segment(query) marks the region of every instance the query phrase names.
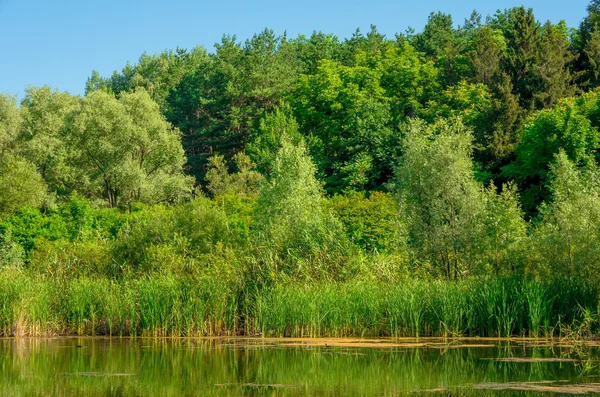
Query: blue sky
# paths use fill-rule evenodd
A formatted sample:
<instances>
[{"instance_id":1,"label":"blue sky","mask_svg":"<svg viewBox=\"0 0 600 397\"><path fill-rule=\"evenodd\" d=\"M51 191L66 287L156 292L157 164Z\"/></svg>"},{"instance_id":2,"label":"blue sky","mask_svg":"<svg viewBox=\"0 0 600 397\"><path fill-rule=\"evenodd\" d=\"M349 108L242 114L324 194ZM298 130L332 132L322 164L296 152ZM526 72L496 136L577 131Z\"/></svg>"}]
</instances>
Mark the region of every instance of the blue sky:
<instances>
[{"instance_id":1,"label":"blue sky","mask_svg":"<svg viewBox=\"0 0 600 397\"><path fill-rule=\"evenodd\" d=\"M475 9L485 16L501 9L522 5L533 8L536 16L541 21L550 20L554 22L564 19L571 28L577 26L586 13L587 0L556 1L552 0L494 0L485 2L472 0L452 1L430 0L404 1L382 0L306 0L290 2L270 0L245 1L223 0L201 1L183 0L160 1L106 0L102 1L74 0L0 0L0 91L22 97L24 87L45 85L74 94L82 94L86 79L95 68L103 76L123 67L127 61L135 62L143 52L156 53L177 47L188 48L201 45L210 50L223 34L235 34L242 41L269 26L279 34L287 30L289 36L294 37L300 33L309 34L316 29L342 37L350 37L357 27L366 32L371 24L376 25L379 31L391 37L411 26L418 31L423 27L431 11L441 11L452 14L455 23L460 23Z\"/></svg>"}]
</instances>

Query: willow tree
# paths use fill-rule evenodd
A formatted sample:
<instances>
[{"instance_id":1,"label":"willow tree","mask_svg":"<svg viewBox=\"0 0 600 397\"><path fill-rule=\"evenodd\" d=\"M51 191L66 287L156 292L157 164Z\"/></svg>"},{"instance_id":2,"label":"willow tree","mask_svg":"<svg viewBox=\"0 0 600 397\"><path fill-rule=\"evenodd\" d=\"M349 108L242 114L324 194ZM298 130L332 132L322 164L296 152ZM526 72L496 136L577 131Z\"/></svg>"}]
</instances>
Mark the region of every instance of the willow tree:
<instances>
[{"instance_id":1,"label":"willow tree","mask_svg":"<svg viewBox=\"0 0 600 397\"><path fill-rule=\"evenodd\" d=\"M255 228L257 249L261 252L261 263L264 276L274 277L279 273L294 277L323 278L337 278L345 261L346 238L340 222L334 216L332 211L327 207L322 186L315 176L316 167L311 160L303 143L294 146L285 136L277 155L272 164L270 178L262 188L258 199Z\"/></svg>"},{"instance_id":2,"label":"willow tree","mask_svg":"<svg viewBox=\"0 0 600 397\"><path fill-rule=\"evenodd\" d=\"M524 252L528 245L527 224L524 218L524 214L521 208L516 187L513 183L503 185L499 192L493 182L484 190L486 212L483 221L483 231L481 249L484 263L490 266L495 275L515 273L522 270Z\"/></svg>"},{"instance_id":3,"label":"willow tree","mask_svg":"<svg viewBox=\"0 0 600 397\"><path fill-rule=\"evenodd\" d=\"M111 94L100 91L93 92L83 99L81 108L69 120L70 143L75 153L73 162L81 174L80 178L88 194L100 196L112 207L121 206L133 201L152 203L176 201L190 194L193 186L193 180L182 173L185 160L179 132L170 125L161 114L158 106L144 90L128 93L123 93L118 100Z\"/></svg>"},{"instance_id":4,"label":"willow tree","mask_svg":"<svg viewBox=\"0 0 600 397\"><path fill-rule=\"evenodd\" d=\"M430 126L419 120L411 121L406 129L403 144L404 154L396 171L396 182L398 195L408 218L409 240L417 261L430 263L448 278L454 278L473 269L474 259L478 253L477 242L481 234L482 220L485 209L483 193L480 185L475 179L473 163L471 159L472 149L472 134L459 119L441 120Z\"/></svg>"},{"instance_id":5,"label":"willow tree","mask_svg":"<svg viewBox=\"0 0 600 397\"><path fill-rule=\"evenodd\" d=\"M42 178L37 171L35 165L22 159L4 153L0 158L0 215L13 212L25 207L39 208L48 200L47 187Z\"/></svg>"},{"instance_id":6,"label":"willow tree","mask_svg":"<svg viewBox=\"0 0 600 397\"><path fill-rule=\"evenodd\" d=\"M73 186L80 183L76 179L77 171L70 162L73 157L72 148L67 142L66 120L71 113L77 110L80 104L80 99L65 92L54 91L48 87L31 87L26 90L26 95L21 104L22 122L17 147L20 155L34 164L41 175L48 184L50 189L59 193L69 193Z\"/></svg>"},{"instance_id":7,"label":"willow tree","mask_svg":"<svg viewBox=\"0 0 600 397\"><path fill-rule=\"evenodd\" d=\"M598 278L600 274L598 270L600 263L600 247L598 243L600 236L600 171L594 161L581 169L571 160L565 151L561 150L555 157L555 161L550 168L551 181L550 185L551 199L542 205L540 211L540 220L534 233L542 273L548 273L565 277L576 276L587 278Z\"/></svg>"},{"instance_id":8,"label":"willow tree","mask_svg":"<svg viewBox=\"0 0 600 397\"><path fill-rule=\"evenodd\" d=\"M20 111L17 107L15 98L7 95L0 94L0 156L12 148L18 135L21 121Z\"/></svg>"}]
</instances>

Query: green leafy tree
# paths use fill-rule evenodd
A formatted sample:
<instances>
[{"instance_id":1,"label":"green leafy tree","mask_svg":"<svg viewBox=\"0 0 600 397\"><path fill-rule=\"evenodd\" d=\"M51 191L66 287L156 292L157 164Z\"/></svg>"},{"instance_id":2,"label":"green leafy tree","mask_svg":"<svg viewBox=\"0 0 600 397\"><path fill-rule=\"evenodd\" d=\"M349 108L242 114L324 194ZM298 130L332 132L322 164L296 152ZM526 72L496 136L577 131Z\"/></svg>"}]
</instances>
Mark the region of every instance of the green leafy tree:
<instances>
[{"instance_id":1,"label":"green leafy tree","mask_svg":"<svg viewBox=\"0 0 600 397\"><path fill-rule=\"evenodd\" d=\"M521 270L523 254L528 242L527 229L527 224L524 219L524 214L521 209L515 184L503 185L500 193L494 184L490 183L489 187L484 191L485 201L485 210L482 252L486 255L485 262L491 266L495 275L517 274L517 270Z\"/></svg>"},{"instance_id":2,"label":"green leafy tree","mask_svg":"<svg viewBox=\"0 0 600 397\"><path fill-rule=\"evenodd\" d=\"M575 65L583 86L587 86L592 88L598 86L599 81L598 76L598 67L600 60L600 36L598 27L600 23L600 2L597 0L592 0L587 7L587 14L580 24L579 28L572 36L572 45L578 56L576 60Z\"/></svg>"},{"instance_id":3,"label":"green leafy tree","mask_svg":"<svg viewBox=\"0 0 600 397\"><path fill-rule=\"evenodd\" d=\"M594 29L590 34L589 40L588 38L583 49L581 57L586 59L586 68L585 72L587 80L587 85L590 87L597 87L600 83L600 30Z\"/></svg>"},{"instance_id":4,"label":"green leafy tree","mask_svg":"<svg viewBox=\"0 0 600 397\"><path fill-rule=\"evenodd\" d=\"M281 146L282 137L286 136L290 140L295 144L300 144L303 138L298 125L292 113L292 109L289 105L285 104L266 114L261 119L258 127L253 132L250 141L247 146L247 152L252 160L256 163L258 171L266 175L269 173L269 167L273 162Z\"/></svg>"},{"instance_id":5,"label":"green leafy tree","mask_svg":"<svg viewBox=\"0 0 600 397\"><path fill-rule=\"evenodd\" d=\"M221 154L229 161L235 153L243 151L261 115L274 109L280 102L283 96L292 89L301 66L296 57L293 45L289 43L285 36L276 36L272 30L266 30L246 41L243 45L237 42L235 36L224 36L221 42L215 46L215 54L210 56L205 64L186 73L168 98L169 108L166 118L183 132L183 143L188 159L191 174L201 180L204 176L208 159L214 154Z\"/></svg>"},{"instance_id":6,"label":"green leafy tree","mask_svg":"<svg viewBox=\"0 0 600 397\"><path fill-rule=\"evenodd\" d=\"M34 165L24 160L5 154L0 157L0 214L7 214L12 213L24 207L39 208L48 201L47 187L42 178L38 173Z\"/></svg>"},{"instance_id":7,"label":"green leafy tree","mask_svg":"<svg viewBox=\"0 0 600 397\"><path fill-rule=\"evenodd\" d=\"M461 75L466 72L465 68L468 64L466 54L466 41L463 35L455 29L451 15L439 12L435 13L432 12L429 16L427 23L422 32L414 36L413 43L416 49L426 54L429 58L433 60L443 73L445 85L448 86L454 84L459 81Z\"/></svg>"},{"instance_id":8,"label":"green leafy tree","mask_svg":"<svg viewBox=\"0 0 600 397\"><path fill-rule=\"evenodd\" d=\"M533 99L538 85L536 69L541 39L541 29L539 24L535 19L532 9L525 9L523 6L510 10L507 15L507 26L504 32L507 44L507 53L505 70L510 76L515 92L519 97L521 107L528 110L533 109L534 105Z\"/></svg>"},{"instance_id":9,"label":"green leafy tree","mask_svg":"<svg viewBox=\"0 0 600 397\"><path fill-rule=\"evenodd\" d=\"M506 164L506 160L512 156L517 140L517 131L521 126L527 112L520 107L518 95L514 93L513 86L509 77L506 73L502 73L499 77L493 91L496 99L493 106L488 122L492 123L492 128L488 130L485 136L485 150L489 153L489 157L485 160L491 164L491 168L496 168L500 164Z\"/></svg>"},{"instance_id":10,"label":"green leafy tree","mask_svg":"<svg viewBox=\"0 0 600 397\"><path fill-rule=\"evenodd\" d=\"M488 25L478 28L473 38L471 45L471 49L468 55L476 82L482 84L491 85L494 79L500 72L502 63L506 54L506 41L501 31L493 28Z\"/></svg>"},{"instance_id":11,"label":"green leafy tree","mask_svg":"<svg viewBox=\"0 0 600 397\"><path fill-rule=\"evenodd\" d=\"M316 168L308 155L304 144L294 145L287 139L282 139L282 145L272 166L270 180L263 186L257 202L257 211L255 217L256 249L260 253L261 274L268 279L274 277L279 273L294 277L305 278L337 278L342 276L347 261L346 252L347 246L344 232L341 223L334 216L325 201L322 188L316 177Z\"/></svg>"},{"instance_id":12,"label":"green leafy tree","mask_svg":"<svg viewBox=\"0 0 600 397\"><path fill-rule=\"evenodd\" d=\"M8 151L12 150L20 130L21 116L16 104L16 98L9 96L0 94L0 156Z\"/></svg>"},{"instance_id":13,"label":"green leafy tree","mask_svg":"<svg viewBox=\"0 0 600 397\"><path fill-rule=\"evenodd\" d=\"M97 71L93 71L91 76L86 83L86 94L98 90L108 91L118 96L123 92L127 92L140 88L144 88L163 111L167 110L167 99L171 90L175 88L185 73L204 65L207 55L206 50L199 46L189 51L178 48L174 51L168 50L156 55L142 54L136 64L132 65L128 63L120 72L115 71L110 78L102 78Z\"/></svg>"},{"instance_id":14,"label":"green leafy tree","mask_svg":"<svg viewBox=\"0 0 600 397\"><path fill-rule=\"evenodd\" d=\"M326 60L341 61L342 46L338 38L334 35L315 31L309 38L301 34L295 39L291 39L290 43L300 64L300 72L307 74L312 74L316 72L318 64L322 60Z\"/></svg>"},{"instance_id":15,"label":"green leafy tree","mask_svg":"<svg viewBox=\"0 0 600 397\"><path fill-rule=\"evenodd\" d=\"M215 197L231 194L253 196L257 194L259 185L263 179L261 174L254 170L255 165L245 153L239 153L234 156L234 160L237 170L235 173L229 173L223 156L216 155L209 159L209 169L206 174L207 188L211 193Z\"/></svg>"},{"instance_id":16,"label":"green leafy tree","mask_svg":"<svg viewBox=\"0 0 600 397\"><path fill-rule=\"evenodd\" d=\"M571 51L571 44L569 40L569 32L563 20L562 22L556 25L548 22L542 27L538 57L536 64L535 73L538 77L539 81L539 87L534 94L534 99L538 103L537 108L547 108L553 106L562 98L572 96L575 92L575 87L573 84L570 67L574 57Z\"/></svg>"},{"instance_id":17,"label":"green leafy tree","mask_svg":"<svg viewBox=\"0 0 600 397\"><path fill-rule=\"evenodd\" d=\"M456 278L475 269L475 261L478 251L477 242L481 233L482 219L485 209L485 203L481 186L476 182L472 160L472 134L459 119L449 120L441 120L431 127L419 120L410 122L406 129L403 141L403 154L396 175L397 191L405 213L408 217L409 242L414 250L417 260L433 264L437 270L449 278Z\"/></svg>"},{"instance_id":18,"label":"green leafy tree","mask_svg":"<svg viewBox=\"0 0 600 397\"><path fill-rule=\"evenodd\" d=\"M600 171L595 163L590 163L584 168L578 167L569 157L565 151L561 150L556 156L555 161L550 168L550 184L551 198L548 203L544 203L540 210L540 219L533 236L537 243L540 266L539 271L543 274L549 274L565 277L582 277L597 280L600 275L598 271L600 263L600 247L597 242L600 235Z\"/></svg>"},{"instance_id":19,"label":"green leafy tree","mask_svg":"<svg viewBox=\"0 0 600 397\"><path fill-rule=\"evenodd\" d=\"M429 60L406 41L403 41L396 46L383 48L381 57L376 64L381 74L381 86L385 89L386 97L391 99L392 116L397 124L407 116L414 117L425 106L427 102L435 97L440 89L439 76L439 71L435 66L433 62Z\"/></svg>"},{"instance_id":20,"label":"green leafy tree","mask_svg":"<svg viewBox=\"0 0 600 397\"><path fill-rule=\"evenodd\" d=\"M113 95L100 91L90 93L83 101L81 110L72 116L68 126L71 136L70 144L78 151L74 162L81 173L81 179L86 182L85 189L91 194L101 196L113 207L136 201L152 203L176 201L191 194L192 181L183 175L183 165L185 160L179 137L179 132L166 122L160 112L158 106L145 91L139 90L132 93L125 93L117 100Z\"/></svg>"},{"instance_id":21,"label":"green leafy tree","mask_svg":"<svg viewBox=\"0 0 600 397\"><path fill-rule=\"evenodd\" d=\"M67 141L68 134L65 124L67 117L80 107L80 98L56 91L52 91L48 86L40 88L27 88L25 97L21 103L23 120L18 142L18 151L25 159L33 163L52 191L56 191L60 194L66 194L70 192L74 185L80 183L76 178L77 171L71 164L71 160L75 155Z\"/></svg>"},{"instance_id":22,"label":"green leafy tree","mask_svg":"<svg viewBox=\"0 0 600 397\"><path fill-rule=\"evenodd\" d=\"M555 155L562 149L577 164L582 165L595 161L595 154L599 144L598 129L592 125L590 119L580 105L584 101L593 101L592 97L598 98L596 93L577 101L573 99L565 99L552 109L544 110L537 113L527 122L519 134L519 143L515 150L516 160L503 168L502 172L507 176L514 179L522 190L523 209L532 215L536 208L548 195L547 185L550 167Z\"/></svg>"},{"instance_id":23,"label":"green leafy tree","mask_svg":"<svg viewBox=\"0 0 600 397\"><path fill-rule=\"evenodd\" d=\"M352 191L346 194L333 196L329 201L343 225L349 239L355 244L366 252L373 253L395 253L406 254L406 232L402 214L392 194L377 191L368 193Z\"/></svg>"},{"instance_id":24,"label":"green leafy tree","mask_svg":"<svg viewBox=\"0 0 600 397\"><path fill-rule=\"evenodd\" d=\"M380 73L364 63L351 67L329 61L323 61L319 66L317 74L311 76L301 75L295 91L290 99L296 117L304 135L310 137L311 153L316 160L320 173L326 177L328 191L339 192L353 185L376 186L385 174L390 172L386 170L387 152L390 148L389 141L392 137L390 108L386 102L383 88L379 85Z\"/></svg>"}]
</instances>

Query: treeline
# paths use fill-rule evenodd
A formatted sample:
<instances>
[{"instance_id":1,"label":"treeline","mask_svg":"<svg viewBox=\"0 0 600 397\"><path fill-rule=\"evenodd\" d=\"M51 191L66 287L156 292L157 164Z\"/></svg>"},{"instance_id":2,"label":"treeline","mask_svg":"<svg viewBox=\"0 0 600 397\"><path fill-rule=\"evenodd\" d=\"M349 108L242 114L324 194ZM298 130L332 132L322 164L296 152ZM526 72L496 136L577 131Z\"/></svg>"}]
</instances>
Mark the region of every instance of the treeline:
<instances>
[{"instance_id":1,"label":"treeline","mask_svg":"<svg viewBox=\"0 0 600 397\"><path fill-rule=\"evenodd\" d=\"M497 320L508 304L521 314L511 324L475 330L462 308L454 332L487 335L550 332L567 316L575 323L589 317L592 300L576 298L600 279L600 169L597 162L600 137L599 45L600 2L592 1L580 28L569 30L564 24L538 23L530 9L512 8L483 19L476 12L457 29L449 15L434 13L421 33L408 32L388 39L375 30L343 40L321 33L291 39L266 30L242 44L227 35L212 54L201 48L147 55L107 79L93 72L83 98L43 88L29 88L19 106L14 98L0 95L0 266L3 276L0 294L4 302L0 322L7 335L16 322L45 323L37 308L18 310L34 300L61 319L40 327L60 332L99 315L106 324L106 309L120 293L132 295L132 317L120 325L121 333L140 334L161 329L159 323L145 328L141 320L156 308L139 306L146 298L170 305L171 316L186 308L220 304L206 330L190 328L192 333L255 332L262 303L282 288L302 294L308 291L355 291L353 285L397 286L412 278L481 278L482 288L503 288L508 285L484 278L525 277L532 281L489 305ZM535 289L557 317L527 329L528 304L514 300L520 291ZM390 312L382 309L375 333L441 333L419 325L385 328ZM559 297L548 293L553 278L578 280ZM34 298L38 292L69 291L81 284L88 286L56 300ZM105 287L116 293L112 302L101 297ZM185 295L163 295L166 284ZM415 291L399 289L401 296L417 296ZM265 333L288 325L266 325ZM570 304L552 309L553 300ZM292 334L305 332L304 322ZM227 326L222 313L232 313ZM178 314L183 322L192 314Z\"/></svg>"}]
</instances>

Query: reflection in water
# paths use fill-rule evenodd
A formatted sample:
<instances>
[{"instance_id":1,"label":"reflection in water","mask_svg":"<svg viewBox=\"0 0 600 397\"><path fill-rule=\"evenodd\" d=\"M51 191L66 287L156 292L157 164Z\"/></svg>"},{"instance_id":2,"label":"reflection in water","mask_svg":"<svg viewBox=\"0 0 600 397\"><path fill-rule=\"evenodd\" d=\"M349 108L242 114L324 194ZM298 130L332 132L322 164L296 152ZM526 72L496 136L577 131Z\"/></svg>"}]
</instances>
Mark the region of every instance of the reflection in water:
<instances>
[{"instance_id":1,"label":"reflection in water","mask_svg":"<svg viewBox=\"0 0 600 397\"><path fill-rule=\"evenodd\" d=\"M366 347L351 347L352 343L325 343L230 339L71 339L0 339L0 396L105 396L146 396L265 395L298 396L379 395L383 396L408 394L425 395L537 395L579 392L600 392L597 361L600 354L597 347L583 347L502 343L467 347L455 344L425 343L393 346L389 343L373 343Z\"/></svg>"}]
</instances>

